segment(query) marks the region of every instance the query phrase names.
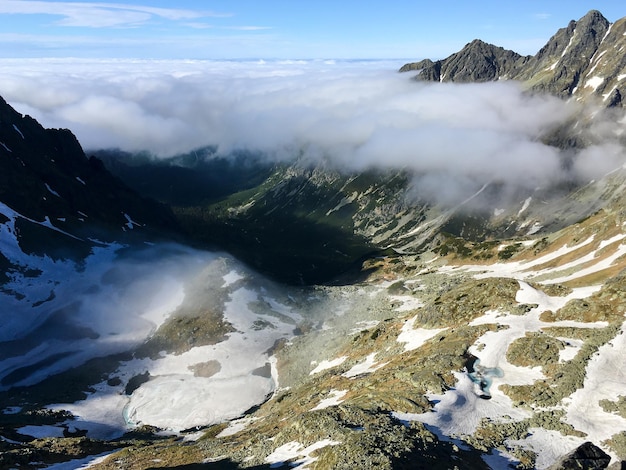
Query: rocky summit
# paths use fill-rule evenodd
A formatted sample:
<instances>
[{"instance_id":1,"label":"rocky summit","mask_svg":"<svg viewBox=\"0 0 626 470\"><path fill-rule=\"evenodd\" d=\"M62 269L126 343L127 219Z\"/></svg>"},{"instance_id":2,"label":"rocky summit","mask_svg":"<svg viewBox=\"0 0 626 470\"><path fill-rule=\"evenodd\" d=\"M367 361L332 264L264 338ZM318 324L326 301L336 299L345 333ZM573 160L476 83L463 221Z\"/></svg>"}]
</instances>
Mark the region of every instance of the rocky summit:
<instances>
[{"instance_id":1,"label":"rocky summit","mask_svg":"<svg viewBox=\"0 0 626 470\"><path fill-rule=\"evenodd\" d=\"M433 61L429 59L407 64L400 68L400 72L419 71L415 79L419 80L462 83L507 80L521 81L529 90L550 93L560 97L597 101L608 107L625 105L623 98L626 91L626 60L623 52L626 45L626 17L611 24L599 11L593 10L577 21L572 20L566 27L559 30L535 56L522 56L512 51L476 40L469 43L460 51L442 60Z\"/></svg>"},{"instance_id":2,"label":"rocky summit","mask_svg":"<svg viewBox=\"0 0 626 470\"><path fill-rule=\"evenodd\" d=\"M559 31L536 56L526 57L476 40L444 61L424 61L404 66L422 81L479 82L515 79L536 92L581 99L577 112L532 135L533 144L522 151L526 159L538 148L553 156L559 177L539 185L502 172L498 178L472 180L439 198L431 197L427 171L407 167L353 169L296 157L288 161L268 160L251 151L224 156L211 147L159 160L116 150L101 150L88 157L70 130L46 129L1 101L0 111L0 468L192 469L281 468L340 469L515 469L622 468L626 459L626 175L620 84L625 74L618 51L624 39L624 19L611 25L595 10ZM595 168L610 151L615 157L592 176L574 170L582 164ZM593 99L617 109L598 109Z\"/></svg>"}]
</instances>

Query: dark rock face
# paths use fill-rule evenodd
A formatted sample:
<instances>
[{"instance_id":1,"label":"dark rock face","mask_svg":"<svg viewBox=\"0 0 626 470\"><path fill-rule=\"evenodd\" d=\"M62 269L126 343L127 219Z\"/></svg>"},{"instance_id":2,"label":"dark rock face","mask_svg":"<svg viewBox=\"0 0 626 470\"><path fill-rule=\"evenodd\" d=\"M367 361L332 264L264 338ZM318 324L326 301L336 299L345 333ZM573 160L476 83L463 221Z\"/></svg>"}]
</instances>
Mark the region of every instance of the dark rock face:
<instances>
[{"instance_id":1,"label":"dark rock face","mask_svg":"<svg viewBox=\"0 0 626 470\"><path fill-rule=\"evenodd\" d=\"M445 59L435 62L428 60L404 65L399 71L421 70L415 79L427 81L460 82L482 82L506 79L520 80L528 88L534 91L550 93L557 96L584 99L594 98L608 107L624 105L622 97L626 91L626 56L623 52L626 47L626 17L612 24L597 11L593 10L577 21L571 20L567 27L560 29L535 56L522 56L512 51L474 40L461 50Z\"/></svg>"},{"instance_id":2,"label":"dark rock face","mask_svg":"<svg viewBox=\"0 0 626 470\"><path fill-rule=\"evenodd\" d=\"M0 201L24 217L23 222L37 228L37 223L49 223L55 228L79 237L105 236L108 232L114 237L132 228L140 231L146 228L157 231L175 231L176 223L168 209L154 202L141 197L108 172L98 159L86 157L75 136L67 129L44 129L34 118L20 115L0 97Z\"/></svg>"},{"instance_id":3,"label":"dark rock face","mask_svg":"<svg viewBox=\"0 0 626 470\"><path fill-rule=\"evenodd\" d=\"M478 82L493 81L507 76L516 68L518 63L526 61L528 59L512 51L495 46L477 39L466 45L460 52L454 54L443 61L432 62L428 64L425 60L417 64L422 64L420 79L435 81L470 82Z\"/></svg>"},{"instance_id":4,"label":"dark rock face","mask_svg":"<svg viewBox=\"0 0 626 470\"><path fill-rule=\"evenodd\" d=\"M585 442L573 451L562 458L553 465L549 467L549 470L566 470L583 469L587 470L598 469L605 469L609 464L611 459L610 456L597 446L590 442Z\"/></svg>"}]
</instances>

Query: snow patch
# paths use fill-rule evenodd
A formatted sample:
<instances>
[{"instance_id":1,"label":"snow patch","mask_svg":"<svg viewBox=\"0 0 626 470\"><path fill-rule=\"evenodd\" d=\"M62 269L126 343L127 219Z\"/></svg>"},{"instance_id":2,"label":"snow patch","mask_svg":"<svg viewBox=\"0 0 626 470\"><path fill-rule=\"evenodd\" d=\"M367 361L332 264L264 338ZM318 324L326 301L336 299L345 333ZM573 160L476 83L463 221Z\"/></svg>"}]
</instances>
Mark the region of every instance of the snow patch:
<instances>
[{"instance_id":1,"label":"snow patch","mask_svg":"<svg viewBox=\"0 0 626 470\"><path fill-rule=\"evenodd\" d=\"M342 375L348 378L352 378L356 377L360 375L371 373L385 366L388 363L377 363L375 359L377 352L369 354L365 360L365 361L354 366L348 371Z\"/></svg>"},{"instance_id":2,"label":"snow patch","mask_svg":"<svg viewBox=\"0 0 626 470\"><path fill-rule=\"evenodd\" d=\"M8 148L8 146L2 142L0 140L0 145L7 151L11 153L12 153L12 150Z\"/></svg>"},{"instance_id":3,"label":"snow patch","mask_svg":"<svg viewBox=\"0 0 626 470\"><path fill-rule=\"evenodd\" d=\"M349 392L346 390L338 391L340 390L331 390L329 393L329 397L321 400L319 404L310 410L312 411L325 409L334 406L336 406L343 402L342 398Z\"/></svg>"},{"instance_id":4,"label":"snow patch","mask_svg":"<svg viewBox=\"0 0 626 470\"><path fill-rule=\"evenodd\" d=\"M532 197L530 197L525 200L521 209L519 210L517 215L518 217L527 210L532 200Z\"/></svg>"},{"instance_id":5,"label":"snow patch","mask_svg":"<svg viewBox=\"0 0 626 470\"><path fill-rule=\"evenodd\" d=\"M131 230L135 227L133 226L140 226L142 225L132 220L132 218L127 214L125 213L123 214L127 221L128 222L124 225L129 229Z\"/></svg>"},{"instance_id":6,"label":"snow patch","mask_svg":"<svg viewBox=\"0 0 626 470\"><path fill-rule=\"evenodd\" d=\"M444 331L448 328L436 329L414 328L414 324L417 318L417 316L405 322L402 328L401 332L398 336L397 341L401 343L405 343L405 351L411 351L419 348L427 341L443 331Z\"/></svg>"},{"instance_id":7,"label":"snow patch","mask_svg":"<svg viewBox=\"0 0 626 470\"><path fill-rule=\"evenodd\" d=\"M13 126L12 126L16 132L20 133L18 134L23 138L21 139L25 139L25 138L23 134L17 126L18 125L13 124Z\"/></svg>"},{"instance_id":8,"label":"snow patch","mask_svg":"<svg viewBox=\"0 0 626 470\"><path fill-rule=\"evenodd\" d=\"M348 356L342 356L332 360L324 360L319 363L308 375L314 375L323 371L340 365L347 360ZM315 365L315 361L310 364Z\"/></svg>"},{"instance_id":9,"label":"snow patch","mask_svg":"<svg viewBox=\"0 0 626 470\"><path fill-rule=\"evenodd\" d=\"M600 85L604 82L604 77L595 76L588 79L585 83L584 88L586 88L591 87L593 92L595 92Z\"/></svg>"},{"instance_id":10,"label":"snow patch","mask_svg":"<svg viewBox=\"0 0 626 470\"><path fill-rule=\"evenodd\" d=\"M60 198L61 196L55 191L46 183L45 182L45 186L48 191L55 196Z\"/></svg>"},{"instance_id":11,"label":"snow patch","mask_svg":"<svg viewBox=\"0 0 626 470\"><path fill-rule=\"evenodd\" d=\"M304 469L317 460L317 458L310 456L313 452L328 446L341 444L339 442L328 439L324 439L306 447L298 442L294 441L289 442L277 448L269 455L265 458L265 462L269 463L271 468L277 468L282 467L289 463L289 467ZM300 457L300 459L292 461Z\"/></svg>"}]
</instances>

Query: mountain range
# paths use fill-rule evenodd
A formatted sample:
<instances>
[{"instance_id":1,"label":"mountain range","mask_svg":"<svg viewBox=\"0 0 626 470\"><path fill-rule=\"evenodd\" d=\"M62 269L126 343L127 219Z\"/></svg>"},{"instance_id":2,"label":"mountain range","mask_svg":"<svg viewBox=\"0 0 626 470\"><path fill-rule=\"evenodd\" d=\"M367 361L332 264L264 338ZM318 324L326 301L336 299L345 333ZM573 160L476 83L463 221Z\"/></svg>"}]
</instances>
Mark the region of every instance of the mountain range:
<instances>
[{"instance_id":1,"label":"mountain range","mask_svg":"<svg viewBox=\"0 0 626 470\"><path fill-rule=\"evenodd\" d=\"M612 24L593 10L557 32L535 56L525 56L476 40L444 60L409 63L399 70L415 74L415 87L430 83L513 81L531 95L547 94L581 103L580 113L539 135L538 140L558 156L559 180L539 186L513 178L470 181L441 199L421 190L430 175L408 167L349 170L301 158L274 162L251 150L222 157L212 146L164 159L107 149L85 153L70 130L48 129L0 101L0 468L165 468L607 468L620 468L626 460L626 289L626 170L621 157L592 177L572 171L577 157L608 151L602 139L610 133L612 149L623 157L624 139L620 132L626 71L626 17Z\"/></svg>"},{"instance_id":2,"label":"mountain range","mask_svg":"<svg viewBox=\"0 0 626 470\"><path fill-rule=\"evenodd\" d=\"M567 27L560 29L535 56L524 56L477 39L469 43L461 50L442 60L433 61L429 59L406 64L400 68L401 72L418 71L417 80L448 82L481 82L503 80L514 80L522 82L529 90L550 93L560 97L596 101L607 107L626 105L623 98L626 91L626 59L623 53L626 47L626 19L623 18L611 24L599 11L593 10L577 21L572 20Z\"/></svg>"}]
</instances>

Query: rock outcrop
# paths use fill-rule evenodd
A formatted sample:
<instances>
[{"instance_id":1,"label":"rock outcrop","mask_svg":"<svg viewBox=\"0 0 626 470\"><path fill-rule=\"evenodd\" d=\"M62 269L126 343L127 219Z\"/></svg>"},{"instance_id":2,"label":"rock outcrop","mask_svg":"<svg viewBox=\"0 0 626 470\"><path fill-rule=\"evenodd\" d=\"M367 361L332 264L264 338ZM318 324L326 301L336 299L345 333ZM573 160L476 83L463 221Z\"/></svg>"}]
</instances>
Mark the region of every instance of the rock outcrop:
<instances>
[{"instance_id":1,"label":"rock outcrop","mask_svg":"<svg viewBox=\"0 0 626 470\"><path fill-rule=\"evenodd\" d=\"M451 82L482 82L508 79L521 81L529 90L544 92L565 98L573 97L583 100L595 99L607 107L624 106L623 96L626 91L626 56L624 52L626 45L626 17L612 24L598 11L593 10L577 21L571 20L567 27L561 29L533 56L522 56L512 51L476 40L468 44L461 50L445 59L436 61L427 60L403 65L401 72L420 70L417 80Z\"/></svg>"}]
</instances>

